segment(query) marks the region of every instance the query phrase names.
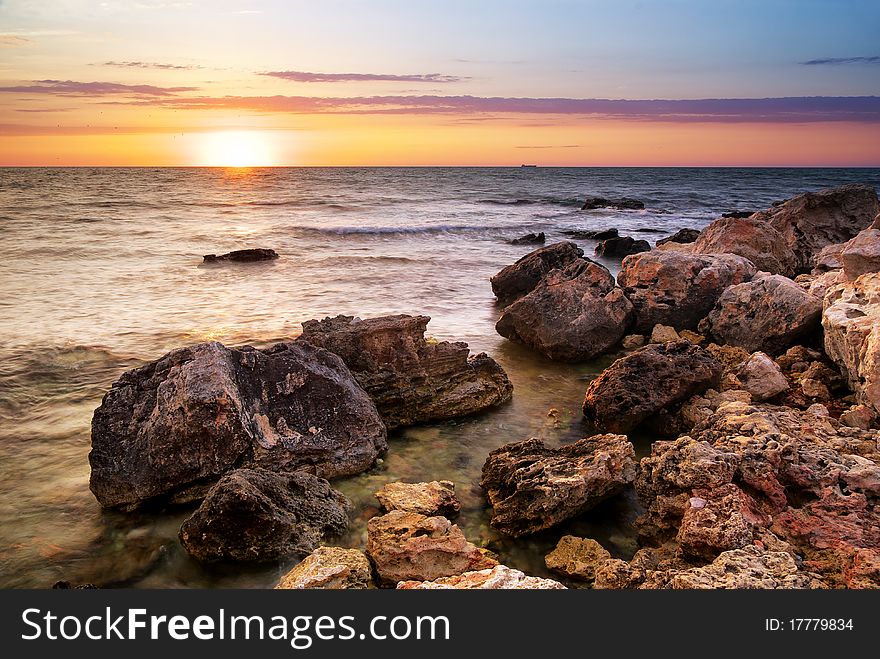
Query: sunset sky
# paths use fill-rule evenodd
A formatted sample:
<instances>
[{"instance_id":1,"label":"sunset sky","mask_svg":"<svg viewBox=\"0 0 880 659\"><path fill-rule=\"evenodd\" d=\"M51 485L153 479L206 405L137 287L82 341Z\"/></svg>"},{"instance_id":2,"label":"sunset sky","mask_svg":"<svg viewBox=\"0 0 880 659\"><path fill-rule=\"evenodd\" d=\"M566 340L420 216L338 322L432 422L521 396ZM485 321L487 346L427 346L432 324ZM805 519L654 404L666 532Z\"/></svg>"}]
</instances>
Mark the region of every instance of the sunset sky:
<instances>
[{"instance_id":1,"label":"sunset sky","mask_svg":"<svg viewBox=\"0 0 880 659\"><path fill-rule=\"evenodd\" d=\"M791 165L880 166L880 4L875 0L667 0L332 0L310 1L227 0L172 2L148 0L0 0L0 165L520 165Z\"/></svg>"}]
</instances>

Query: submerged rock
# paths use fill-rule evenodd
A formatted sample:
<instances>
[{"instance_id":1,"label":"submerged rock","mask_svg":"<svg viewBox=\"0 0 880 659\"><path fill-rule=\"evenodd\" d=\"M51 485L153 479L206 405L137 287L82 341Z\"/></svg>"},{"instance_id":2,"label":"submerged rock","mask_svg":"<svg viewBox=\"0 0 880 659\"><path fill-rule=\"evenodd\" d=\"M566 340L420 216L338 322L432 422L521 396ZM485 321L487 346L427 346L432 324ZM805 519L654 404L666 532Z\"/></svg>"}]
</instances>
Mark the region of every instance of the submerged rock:
<instances>
[{"instance_id":1,"label":"submerged rock","mask_svg":"<svg viewBox=\"0 0 880 659\"><path fill-rule=\"evenodd\" d=\"M545 243L546 237L544 231L539 233L530 233L510 241L510 245L520 245L543 244Z\"/></svg>"},{"instance_id":2,"label":"submerged rock","mask_svg":"<svg viewBox=\"0 0 880 659\"><path fill-rule=\"evenodd\" d=\"M506 306L533 290L543 279L546 274L552 270L565 268L569 264L578 262L583 260L583 252L575 243L567 241L552 244L534 251L521 258L513 264L506 267L491 278L492 290L500 305Z\"/></svg>"},{"instance_id":3,"label":"submerged rock","mask_svg":"<svg viewBox=\"0 0 880 659\"><path fill-rule=\"evenodd\" d=\"M625 436L607 434L590 437L556 449L548 448L541 440L534 438L506 445L491 452L482 470L481 485L493 509L491 525L505 534L520 537L548 528L588 511L602 501L622 491L635 478L634 448Z\"/></svg>"},{"instance_id":4,"label":"submerged rock","mask_svg":"<svg viewBox=\"0 0 880 659\"><path fill-rule=\"evenodd\" d=\"M347 315L304 322L302 335L297 341L326 348L341 357L360 385L372 398L388 429L427 421L448 419L475 413L509 399L512 394L512 386L503 369L485 353L470 356L467 344L460 342L428 342L424 336L430 317L398 315L361 320Z\"/></svg>"},{"instance_id":5,"label":"submerged rock","mask_svg":"<svg viewBox=\"0 0 880 659\"><path fill-rule=\"evenodd\" d=\"M265 350L226 347L216 341L174 350L153 363L125 372L105 396L92 421L91 477L90 488L103 507L132 508L158 496L183 501L199 499L214 480L238 467L259 466L278 471L307 470L325 478L354 474L367 470L387 445L385 428L374 405L338 356L305 343L282 343Z\"/></svg>"},{"instance_id":6,"label":"submerged rock","mask_svg":"<svg viewBox=\"0 0 880 659\"><path fill-rule=\"evenodd\" d=\"M555 549L545 557L545 563L548 569L571 578L591 583L595 580L596 568L612 556L596 540L566 535L560 539Z\"/></svg>"},{"instance_id":7,"label":"submerged rock","mask_svg":"<svg viewBox=\"0 0 880 659\"><path fill-rule=\"evenodd\" d=\"M587 196L580 210L590 210L602 208L611 208L619 210L640 210L645 208L644 202L634 199L625 197L612 199L596 196Z\"/></svg>"},{"instance_id":8,"label":"submerged rock","mask_svg":"<svg viewBox=\"0 0 880 659\"><path fill-rule=\"evenodd\" d=\"M656 242L656 246L660 246L664 244L671 243L686 244L695 242L700 235L700 230L689 228L683 228L670 236L661 239Z\"/></svg>"},{"instance_id":9,"label":"submerged rock","mask_svg":"<svg viewBox=\"0 0 880 659\"><path fill-rule=\"evenodd\" d=\"M601 431L627 433L658 412L682 402L710 387L717 386L722 372L722 365L705 350L686 341L674 343L648 345L617 360L590 383L586 392L583 410L585 417Z\"/></svg>"},{"instance_id":10,"label":"submerged rock","mask_svg":"<svg viewBox=\"0 0 880 659\"><path fill-rule=\"evenodd\" d=\"M496 331L506 338L519 341L553 359L576 361L589 359L610 349L619 343L629 323L632 306L621 290L615 286L614 279L606 268L589 260L580 260L560 270L552 270L535 289L506 308L496 324Z\"/></svg>"},{"instance_id":11,"label":"submerged rock","mask_svg":"<svg viewBox=\"0 0 880 659\"><path fill-rule=\"evenodd\" d=\"M737 255L700 255L654 250L647 253L626 257L623 262L617 281L634 307L634 332L647 333L657 324L669 325L677 329L695 329L700 320L712 309L723 290L732 285L747 281L756 273L755 267L747 260Z\"/></svg>"},{"instance_id":12,"label":"submerged rock","mask_svg":"<svg viewBox=\"0 0 880 659\"><path fill-rule=\"evenodd\" d=\"M367 553L372 560L381 583L392 586L401 581L428 581L447 576L459 575L464 572L495 567L498 562L467 541L460 529L446 518L438 516L428 517L417 513L398 511L393 511L385 515L372 518L368 523Z\"/></svg>"},{"instance_id":13,"label":"submerged rock","mask_svg":"<svg viewBox=\"0 0 880 659\"><path fill-rule=\"evenodd\" d=\"M630 255L650 251L651 247L649 243L645 240L636 240L627 236L622 237L616 237L603 240L595 247L595 255L608 258L621 258Z\"/></svg>"},{"instance_id":14,"label":"submerged rock","mask_svg":"<svg viewBox=\"0 0 880 659\"><path fill-rule=\"evenodd\" d=\"M562 584L553 580L529 576L521 572L503 565L498 565L492 568L469 572L459 575L438 578L432 581L405 581L397 583L397 589L499 589L503 590L520 589L536 590L541 589L566 589Z\"/></svg>"},{"instance_id":15,"label":"submerged rock","mask_svg":"<svg viewBox=\"0 0 880 659\"><path fill-rule=\"evenodd\" d=\"M781 234L765 221L752 218L721 218L713 222L702 231L694 244L693 252L703 254L716 254L727 253L740 255L754 264L759 270L791 277L795 274L798 265L795 254L782 238Z\"/></svg>"},{"instance_id":16,"label":"submerged rock","mask_svg":"<svg viewBox=\"0 0 880 659\"><path fill-rule=\"evenodd\" d=\"M360 550L323 546L318 548L286 574L275 588L283 590L288 589L364 589L373 588L372 569L367 557Z\"/></svg>"},{"instance_id":17,"label":"submerged rock","mask_svg":"<svg viewBox=\"0 0 880 659\"><path fill-rule=\"evenodd\" d=\"M250 249L238 250L220 255L211 254L203 256L203 261L207 263L221 262L225 261L234 262L252 262L278 259L279 255L274 250L265 248L254 248Z\"/></svg>"},{"instance_id":18,"label":"submerged rock","mask_svg":"<svg viewBox=\"0 0 880 659\"><path fill-rule=\"evenodd\" d=\"M346 497L332 488L326 480L301 472L281 474L262 469L239 469L225 476L211 488L200 506L181 526L179 538L186 551L197 560L208 562L223 560L260 562L276 560L293 554L310 552L327 536L339 535L347 529L350 503Z\"/></svg>"},{"instance_id":19,"label":"submerged rock","mask_svg":"<svg viewBox=\"0 0 880 659\"><path fill-rule=\"evenodd\" d=\"M455 495L455 487L453 482L447 480L418 483L411 483L395 482L384 485L375 495L383 509L387 511L399 510L407 512L413 512L428 516L440 515L448 518L459 513L461 506Z\"/></svg>"}]
</instances>

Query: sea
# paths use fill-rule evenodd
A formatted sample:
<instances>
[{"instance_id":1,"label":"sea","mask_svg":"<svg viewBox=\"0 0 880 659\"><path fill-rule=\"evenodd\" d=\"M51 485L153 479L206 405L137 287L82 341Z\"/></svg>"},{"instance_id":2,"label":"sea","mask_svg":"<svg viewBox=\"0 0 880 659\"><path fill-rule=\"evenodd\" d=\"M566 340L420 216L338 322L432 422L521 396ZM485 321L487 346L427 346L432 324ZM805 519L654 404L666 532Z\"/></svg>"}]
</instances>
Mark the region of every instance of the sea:
<instances>
[{"instance_id":1,"label":"sea","mask_svg":"<svg viewBox=\"0 0 880 659\"><path fill-rule=\"evenodd\" d=\"M90 420L104 393L123 372L179 346L215 339L229 345L268 345L297 337L304 320L344 314L363 318L400 313L430 315L428 334L435 339L467 341L473 351L487 351L506 369L515 388L512 401L473 417L397 430L389 436L389 452L371 471L333 483L354 501L351 529L333 544L364 547L367 520L379 512L373 493L387 481L453 480L464 508L457 522L471 541L498 554L500 561L532 574L547 575L542 558L565 533L595 538L617 557L628 558L637 549L633 522L641 512L635 496L629 492L556 529L519 540L507 539L489 527L489 511L478 484L485 455L502 444L538 436L554 447L584 436L580 407L587 383L614 359L614 355L577 365L553 362L495 334L498 312L488 278L535 247L508 242L527 233L545 232L548 244L568 238L563 231L618 228L620 233L652 242L686 227L701 228L725 212L762 209L798 193L853 182L880 185L880 169L514 168L2 168L0 179L0 588L45 588L60 580L110 587L183 588L210 587L271 587L296 561L258 565L202 565L189 558L177 540L178 527L192 509L165 509L126 514L101 509L89 490ZM274 248L281 258L269 262L204 264L202 256L253 247ZM636 198L646 203L643 211L579 210L586 195ZM633 436L638 455L649 453L652 436ZM596 241L576 240L590 257ZM616 273L618 260L597 259Z\"/></svg>"}]
</instances>

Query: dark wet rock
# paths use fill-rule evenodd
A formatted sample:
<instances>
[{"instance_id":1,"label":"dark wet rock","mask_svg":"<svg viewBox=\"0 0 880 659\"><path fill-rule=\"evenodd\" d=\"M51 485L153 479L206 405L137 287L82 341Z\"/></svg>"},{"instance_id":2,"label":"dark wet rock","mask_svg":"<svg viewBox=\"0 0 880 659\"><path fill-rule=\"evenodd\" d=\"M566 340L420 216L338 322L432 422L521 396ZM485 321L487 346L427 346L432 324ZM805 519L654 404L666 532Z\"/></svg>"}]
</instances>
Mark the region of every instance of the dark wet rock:
<instances>
[{"instance_id":1,"label":"dark wet rock","mask_svg":"<svg viewBox=\"0 0 880 659\"><path fill-rule=\"evenodd\" d=\"M670 251L655 250L646 253L630 256L624 259L617 280L634 307L634 321L632 331L639 333L649 333L657 323L672 326L677 330L696 329L697 325L712 309L723 290L732 285L747 281L755 274L756 270L752 263L742 257L728 254L718 255L697 255Z\"/></svg>"},{"instance_id":2,"label":"dark wet rock","mask_svg":"<svg viewBox=\"0 0 880 659\"><path fill-rule=\"evenodd\" d=\"M494 567L498 562L466 540L461 530L444 517L437 516L429 517L413 512L393 511L388 514L370 519L368 526L367 553L372 560L381 584L392 586L401 581L425 581Z\"/></svg>"},{"instance_id":3,"label":"dark wet rock","mask_svg":"<svg viewBox=\"0 0 880 659\"><path fill-rule=\"evenodd\" d=\"M589 359L614 347L622 339L629 324L632 306L607 269L589 260L582 259L559 270L554 270L547 274L541 283L528 294L506 307L496 325L496 331L506 338L522 342L552 359L574 361Z\"/></svg>"},{"instance_id":4,"label":"dark wet rock","mask_svg":"<svg viewBox=\"0 0 880 659\"><path fill-rule=\"evenodd\" d=\"M594 240L602 240L619 237L619 233L617 228L609 228L611 229L597 230L565 230L561 232L575 239L583 240L585 239Z\"/></svg>"},{"instance_id":5,"label":"dark wet rock","mask_svg":"<svg viewBox=\"0 0 880 659\"><path fill-rule=\"evenodd\" d=\"M228 348L214 341L174 350L158 360L123 374L106 395L93 416L90 488L103 507L133 508L157 496L182 502L198 499L217 478L239 467L259 466L278 471L305 470L326 478L359 473L369 468L379 453L387 449L386 430L374 404L339 357L330 352L304 343L282 343L261 351L252 347Z\"/></svg>"},{"instance_id":6,"label":"dark wet rock","mask_svg":"<svg viewBox=\"0 0 880 659\"><path fill-rule=\"evenodd\" d=\"M527 535L548 528L588 511L604 500L621 492L635 478L634 448L625 436L607 434L586 438L557 449L548 448L540 439L534 438L504 446L491 452L482 470L481 485L493 508L491 525L503 533L516 537Z\"/></svg>"},{"instance_id":7,"label":"dark wet rock","mask_svg":"<svg viewBox=\"0 0 880 659\"><path fill-rule=\"evenodd\" d=\"M645 208L644 202L634 199L625 197L612 199L596 196L587 196L580 210L590 210L604 208L611 208L619 210L640 210Z\"/></svg>"},{"instance_id":8,"label":"dark wet rock","mask_svg":"<svg viewBox=\"0 0 880 659\"><path fill-rule=\"evenodd\" d=\"M591 382L586 392L583 408L584 416L601 431L627 433L655 414L682 402L707 389L718 385L723 366L705 350L686 341L676 343L652 344L630 353L616 361Z\"/></svg>"},{"instance_id":9,"label":"dark wet rock","mask_svg":"<svg viewBox=\"0 0 880 659\"><path fill-rule=\"evenodd\" d=\"M755 211L742 211L736 210L722 213L721 218L729 218L740 219L749 217L754 214Z\"/></svg>"},{"instance_id":10,"label":"dark wet rock","mask_svg":"<svg viewBox=\"0 0 880 659\"><path fill-rule=\"evenodd\" d=\"M472 589L503 590L522 589L529 590L566 589L562 584L553 580L526 575L522 572L503 565L498 565L490 569L467 572L463 574L440 578L430 581L404 581L398 583L397 589Z\"/></svg>"},{"instance_id":11,"label":"dark wet rock","mask_svg":"<svg viewBox=\"0 0 880 659\"><path fill-rule=\"evenodd\" d=\"M385 485L374 494L385 511L399 510L407 512L413 512L428 516L440 515L447 517L451 517L459 513L461 505L455 495L455 487L453 482L446 480L429 482L413 483L393 482Z\"/></svg>"},{"instance_id":12,"label":"dark wet rock","mask_svg":"<svg viewBox=\"0 0 880 659\"><path fill-rule=\"evenodd\" d=\"M179 538L186 551L199 561L208 562L224 560L258 562L273 561L295 554L304 554L313 550L325 537L339 535L347 528L350 502L325 480L303 472L281 474L263 469L239 469L225 476L212 487L199 507L181 526Z\"/></svg>"},{"instance_id":13,"label":"dark wet rock","mask_svg":"<svg viewBox=\"0 0 880 659\"><path fill-rule=\"evenodd\" d=\"M721 218L713 222L702 231L693 246L693 254L719 254L723 253L736 254L750 260L759 270L791 277L799 269L795 254L783 239L782 235L764 220L753 218Z\"/></svg>"},{"instance_id":14,"label":"dark wet rock","mask_svg":"<svg viewBox=\"0 0 880 659\"><path fill-rule=\"evenodd\" d=\"M280 590L319 589L341 590L346 589L367 589L375 587L372 576L372 567L364 553L356 549L348 549L339 547L321 546L310 554L286 574L275 588Z\"/></svg>"},{"instance_id":15,"label":"dark wet rock","mask_svg":"<svg viewBox=\"0 0 880 659\"><path fill-rule=\"evenodd\" d=\"M205 255L203 259L205 263L224 262L251 262L264 261L277 259L280 257L274 250L265 248L254 248L234 251L220 255Z\"/></svg>"},{"instance_id":16,"label":"dark wet rock","mask_svg":"<svg viewBox=\"0 0 880 659\"><path fill-rule=\"evenodd\" d=\"M595 255L608 258L621 258L626 256L643 252L650 251L651 247L647 241L643 240L636 240L627 236L622 237L610 238L600 242L595 249Z\"/></svg>"},{"instance_id":17,"label":"dark wet rock","mask_svg":"<svg viewBox=\"0 0 880 659\"><path fill-rule=\"evenodd\" d=\"M656 242L657 247L667 243L676 243L683 244L692 243L696 241L700 234L700 230L689 228L682 228L672 235L661 239Z\"/></svg>"},{"instance_id":18,"label":"dark wet rock","mask_svg":"<svg viewBox=\"0 0 880 659\"><path fill-rule=\"evenodd\" d=\"M544 231L539 233L530 233L510 241L510 245L521 245L544 244L546 239Z\"/></svg>"},{"instance_id":19,"label":"dark wet rock","mask_svg":"<svg viewBox=\"0 0 880 659\"><path fill-rule=\"evenodd\" d=\"M822 311L822 301L804 290L792 280L780 275L760 275L747 282L731 286L722 293L712 310L701 324L700 329L722 343L741 347L750 352L761 351L774 355L781 353L793 344L819 330Z\"/></svg>"},{"instance_id":20,"label":"dark wet rock","mask_svg":"<svg viewBox=\"0 0 880 659\"><path fill-rule=\"evenodd\" d=\"M551 270L564 268L569 264L583 261L583 251L573 242L565 241L552 244L529 253L511 265L506 267L491 278L492 290L501 305L506 306L533 290Z\"/></svg>"},{"instance_id":21,"label":"dark wet rock","mask_svg":"<svg viewBox=\"0 0 880 659\"><path fill-rule=\"evenodd\" d=\"M478 412L509 399L512 394L512 386L502 367L485 353L470 356L467 344L462 342L430 342L424 337L430 316L395 315L362 320L347 315L303 322L303 334L297 341L326 348L341 357L360 385L372 397L385 424L391 428L428 421L454 418Z\"/></svg>"}]
</instances>

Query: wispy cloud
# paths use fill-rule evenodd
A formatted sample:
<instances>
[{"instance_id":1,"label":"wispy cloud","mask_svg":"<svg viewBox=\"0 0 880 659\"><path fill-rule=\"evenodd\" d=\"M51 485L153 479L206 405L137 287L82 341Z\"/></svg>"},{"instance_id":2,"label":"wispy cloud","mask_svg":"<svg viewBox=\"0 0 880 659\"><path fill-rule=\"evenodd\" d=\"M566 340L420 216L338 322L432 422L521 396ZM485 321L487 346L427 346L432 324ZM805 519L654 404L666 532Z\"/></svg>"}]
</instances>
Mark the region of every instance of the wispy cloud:
<instances>
[{"instance_id":1,"label":"wispy cloud","mask_svg":"<svg viewBox=\"0 0 880 659\"><path fill-rule=\"evenodd\" d=\"M196 87L161 87L150 85L134 85L106 82L86 82L51 80L35 80L32 84L0 87L0 93L39 94L63 96L99 97L115 95L157 97L170 96L181 92L196 91Z\"/></svg>"},{"instance_id":2,"label":"wispy cloud","mask_svg":"<svg viewBox=\"0 0 880 659\"><path fill-rule=\"evenodd\" d=\"M517 145L513 148L520 149L562 149L581 148L582 145L576 144L569 145Z\"/></svg>"},{"instance_id":3,"label":"wispy cloud","mask_svg":"<svg viewBox=\"0 0 880 659\"><path fill-rule=\"evenodd\" d=\"M101 66L125 68L157 69L164 70L188 70L203 69L204 67L196 65L186 65L163 63L135 61L108 61L92 64L94 66Z\"/></svg>"},{"instance_id":4,"label":"wispy cloud","mask_svg":"<svg viewBox=\"0 0 880 659\"><path fill-rule=\"evenodd\" d=\"M32 40L23 36L15 34L0 34L0 47L20 47L29 44Z\"/></svg>"},{"instance_id":5,"label":"wispy cloud","mask_svg":"<svg viewBox=\"0 0 880 659\"><path fill-rule=\"evenodd\" d=\"M468 79L461 77L436 73L422 74L385 74L363 73L322 73L298 71L274 71L261 73L263 75L296 82L313 83L329 83L375 81L410 82L445 83L459 82Z\"/></svg>"},{"instance_id":6,"label":"wispy cloud","mask_svg":"<svg viewBox=\"0 0 880 659\"><path fill-rule=\"evenodd\" d=\"M804 65L835 65L858 64L880 64L880 56L861 56L857 57L833 58L822 58L810 60L800 63Z\"/></svg>"}]
</instances>

